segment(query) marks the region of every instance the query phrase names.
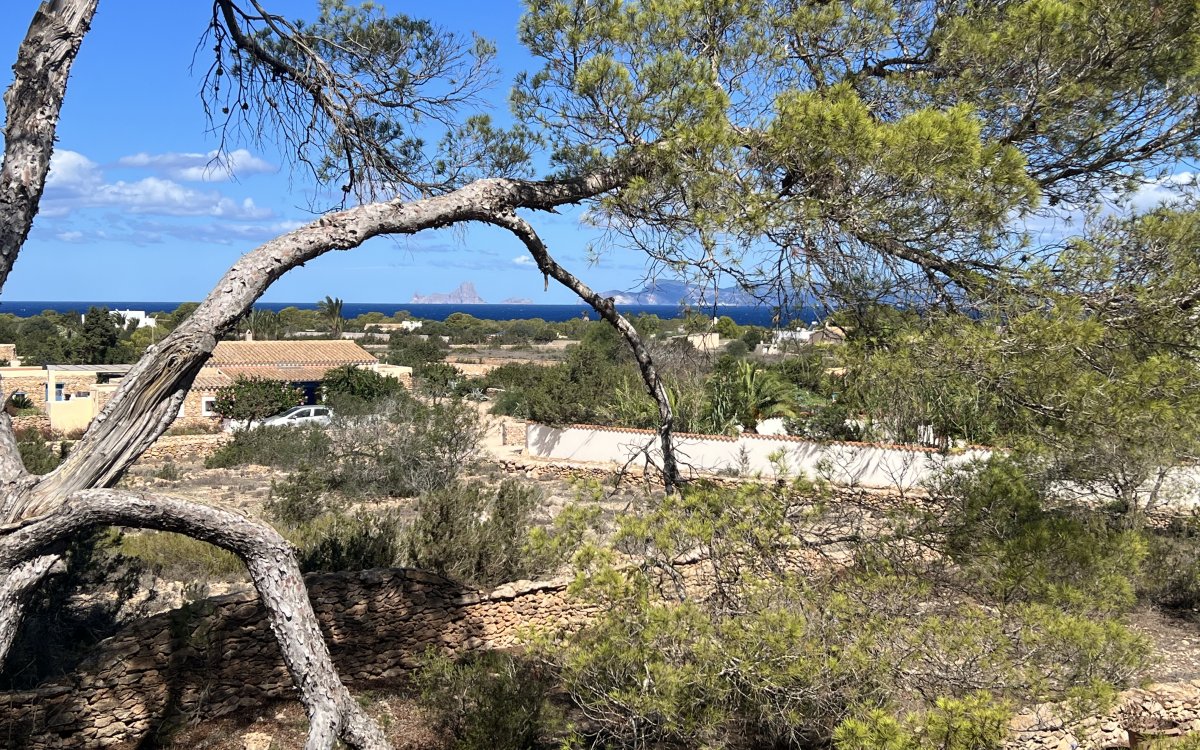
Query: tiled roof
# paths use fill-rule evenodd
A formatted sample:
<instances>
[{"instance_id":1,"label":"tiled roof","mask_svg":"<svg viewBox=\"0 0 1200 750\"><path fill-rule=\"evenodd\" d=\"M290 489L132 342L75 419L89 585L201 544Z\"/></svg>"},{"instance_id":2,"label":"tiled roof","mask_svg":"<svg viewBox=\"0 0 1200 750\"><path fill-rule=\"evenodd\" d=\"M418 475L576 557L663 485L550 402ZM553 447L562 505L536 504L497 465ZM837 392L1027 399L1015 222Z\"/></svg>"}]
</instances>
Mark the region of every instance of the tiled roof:
<instances>
[{"instance_id":1,"label":"tiled roof","mask_svg":"<svg viewBox=\"0 0 1200 750\"><path fill-rule=\"evenodd\" d=\"M194 380L192 388L198 390L215 390L232 384L232 379L220 371L215 368L209 367L204 367Z\"/></svg>"},{"instance_id":2,"label":"tiled roof","mask_svg":"<svg viewBox=\"0 0 1200 750\"><path fill-rule=\"evenodd\" d=\"M235 379L239 377L256 378L289 382L310 382L322 380L334 366L308 366L304 367L296 366L260 366L228 367L221 367L221 372L231 379Z\"/></svg>"},{"instance_id":3,"label":"tiled roof","mask_svg":"<svg viewBox=\"0 0 1200 750\"><path fill-rule=\"evenodd\" d=\"M209 364L226 371L227 366L318 366L326 369L349 364L375 364L377 359L355 342L346 340L311 340L307 341L222 341L217 343Z\"/></svg>"}]
</instances>

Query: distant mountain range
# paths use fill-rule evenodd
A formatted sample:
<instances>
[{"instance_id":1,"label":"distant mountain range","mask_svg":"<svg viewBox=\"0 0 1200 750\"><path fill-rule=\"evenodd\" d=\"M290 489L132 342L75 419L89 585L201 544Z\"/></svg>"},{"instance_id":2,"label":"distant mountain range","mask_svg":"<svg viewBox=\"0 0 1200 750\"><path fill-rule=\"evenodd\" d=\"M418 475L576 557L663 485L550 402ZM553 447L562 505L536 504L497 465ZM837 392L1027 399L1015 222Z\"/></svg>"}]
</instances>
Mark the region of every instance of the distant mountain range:
<instances>
[{"instance_id":1,"label":"distant mountain range","mask_svg":"<svg viewBox=\"0 0 1200 750\"><path fill-rule=\"evenodd\" d=\"M715 302L720 306L755 306L761 303L745 291L737 287L721 288L717 289L715 295L712 289L702 290L685 282L665 280L657 280L649 283L642 289L637 291L625 290L611 290L600 293L602 297L611 297L616 304L633 305L668 305L672 306L687 305L695 306L699 305L710 306Z\"/></svg>"},{"instance_id":2,"label":"distant mountain range","mask_svg":"<svg viewBox=\"0 0 1200 750\"><path fill-rule=\"evenodd\" d=\"M686 282L671 280L656 280L649 283L640 290L609 290L600 293L602 297L612 297L615 303L622 305L700 306L707 307L715 303L719 306L757 306L762 303L739 287L717 288L715 295L712 289L705 290ZM449 293L413 294L409 304L488 304L479 294L472 281L465 281ZM504 300L501 304L532 304L531 299L512 297Z\"/></svg>"},{"instance_id":3,"label":"distant mountain range","mask_svg":"<svg viewBox=\"0 0 1200 750\"><path fill-rule=\"evenodd\" d=\"M485 300L480 297L472 282L466 280L450 293L434 293L427 295L414 293L409 304L486 304Z\"/></svg>"}]
</instances>

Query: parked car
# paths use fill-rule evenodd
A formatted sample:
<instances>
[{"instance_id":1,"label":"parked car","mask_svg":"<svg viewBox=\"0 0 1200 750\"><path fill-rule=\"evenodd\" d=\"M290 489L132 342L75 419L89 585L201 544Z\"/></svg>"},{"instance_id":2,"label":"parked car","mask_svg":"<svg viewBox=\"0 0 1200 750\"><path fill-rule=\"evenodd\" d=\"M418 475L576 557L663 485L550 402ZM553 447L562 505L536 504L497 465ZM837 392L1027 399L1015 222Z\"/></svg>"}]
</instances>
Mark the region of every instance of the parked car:
<instances>
[{"instance_id":1,"label":"parked car","mask_svg":"<svg viewBox=\"0 0 1200 750\"><path fill-rule=\"evenodd\" d=\"M277 415L261 420L254 420L248 423L231 422L226 425L227 430L253 429L262 426L298 426L312 424L327 426L332 422L333 412L328 406L312 405L293 407Z\"/></svg>"},{"instance_id":2,"label":"parked car","mask_svg":"<svg viewBox=\"0 0 1200 750\"><path fill-rule=\"evenodd\" d=\"M326 427L332 420L333 414L331 408L324 406L298 406L262 421L263 426L297 426L307 424L317 424Z\"/></svg>"}]
</instances>

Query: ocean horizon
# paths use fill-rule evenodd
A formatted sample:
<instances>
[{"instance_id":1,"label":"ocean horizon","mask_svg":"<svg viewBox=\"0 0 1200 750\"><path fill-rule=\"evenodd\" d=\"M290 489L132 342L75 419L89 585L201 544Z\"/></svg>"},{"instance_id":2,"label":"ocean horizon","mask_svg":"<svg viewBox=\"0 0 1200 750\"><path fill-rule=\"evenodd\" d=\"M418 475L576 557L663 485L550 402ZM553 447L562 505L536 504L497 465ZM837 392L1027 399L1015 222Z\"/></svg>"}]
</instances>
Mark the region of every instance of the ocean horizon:
<instances>
[{"instance_id":1,"label":"ocean horizon","mask_svg":"<svg viewBox=\"0 0 1200 750\"><path fill-rule=\"evenodd\" d=\"M556 323L582 317L597 319L598 315L590 306L583 304L515 304L497 303L475 304L363 303L344 302L342 312L344 318L351 319L370 312L378 312L390 317L400 311L406 311L415 318L440 321L454 313L465 313L477 318L496 321L538 319ZM149 314L174 311L184 302L100 300L96 301L0 300L0 312L28 318L48 310L58 313L85 312L90 307L105 307L111 310L139 310ZM774 326L799 319L807 323L820 319L821 313L814 308L808 307L782 311L776 321L776 308L765 306L718 306L714 313L719 316L728 316L740 325ZM651 314L666 319L681 317L685 309L678 305L632 305L618 305L618 310L626 315ZM317 308L317 302L259 302L254 305L255 309L278 311L288 307L310 310ZM696 312L713 312L713 307L693 308Z\"/></svg>"}]
</instances>

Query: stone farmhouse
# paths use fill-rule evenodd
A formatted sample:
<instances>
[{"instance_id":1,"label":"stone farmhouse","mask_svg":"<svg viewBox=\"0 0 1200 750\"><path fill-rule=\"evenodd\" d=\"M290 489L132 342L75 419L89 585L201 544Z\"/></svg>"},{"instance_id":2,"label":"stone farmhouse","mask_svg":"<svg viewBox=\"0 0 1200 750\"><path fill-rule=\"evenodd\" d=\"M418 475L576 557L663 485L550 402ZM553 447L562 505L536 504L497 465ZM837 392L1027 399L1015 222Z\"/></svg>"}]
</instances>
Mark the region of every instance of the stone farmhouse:
<instances>
[{"instance_id":1,"label":"stone farmhouse","mask_svg":"<svg viewBox=\"0 0 1200 750\"><path fill-rule=\"evenodd\" d=\"M348 365L367 368L402 381L407 387L411 387L411 368L383 364L355 342L346 340L311 340L305 341L219 341L210 359L197 376L176 418L175 425L189 427L215 427L221 419L212 409L218 389L231 385L239 376L289 382L303 391L306 405L320 400L320 383L331 369ZM6 401L20 395L31 402L30 413L14 417L14 426L48 429L61 434L83 431L116 390L133 365L52 365L0 367L0 388Z\"/></svg>"}]
</instances>

